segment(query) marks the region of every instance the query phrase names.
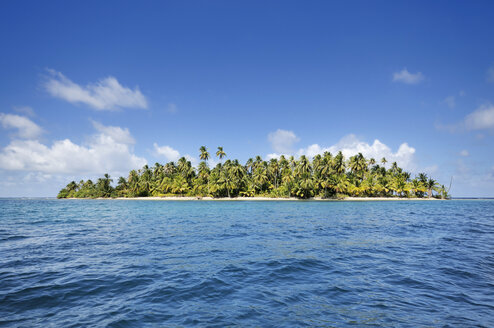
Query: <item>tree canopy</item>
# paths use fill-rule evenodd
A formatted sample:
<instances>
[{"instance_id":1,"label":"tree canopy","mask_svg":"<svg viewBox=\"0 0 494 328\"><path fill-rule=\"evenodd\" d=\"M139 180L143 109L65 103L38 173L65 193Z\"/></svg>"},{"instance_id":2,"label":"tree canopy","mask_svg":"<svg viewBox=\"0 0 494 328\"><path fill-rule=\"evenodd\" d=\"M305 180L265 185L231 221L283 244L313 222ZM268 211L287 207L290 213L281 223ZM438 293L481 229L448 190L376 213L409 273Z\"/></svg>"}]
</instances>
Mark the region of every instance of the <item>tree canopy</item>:
<instances>
[{"instance_id":1,"label":"tree canopy","mask_svg":"<svg viewBox=\"0 0 494 328\"><path fill-rule=\"evenodd\" d=\"M346 159L340 151L334 155L329 152L316 156L311 160L305 156L300 156L297 160L293 156L274 158L267 161L258 156L248 159L244 165L237 160L228 159L212 168L208 166L209 152L205 146L201 146L199 150L200 162L196 169L184 156L177 161L164 164L157 163L152 167L146 165L140 169L130 171L127 178L120 177L113 186L113 181L107 173L95 183L91 180L76 182L72 181L58 193L58 198L98 198L121 197L171 196L224 197L295 197L303 199L315 197L328 198L359 197L397 197L420 198L428 197L449 198L446 188L424 173L420 173L412 179L411 174L400 168L395 161L387 169L385 157L378 162L373 158L367 159L360 153ZM221 160L227 155L221 146L215 154Z\"/></svg>"}]
</instances>

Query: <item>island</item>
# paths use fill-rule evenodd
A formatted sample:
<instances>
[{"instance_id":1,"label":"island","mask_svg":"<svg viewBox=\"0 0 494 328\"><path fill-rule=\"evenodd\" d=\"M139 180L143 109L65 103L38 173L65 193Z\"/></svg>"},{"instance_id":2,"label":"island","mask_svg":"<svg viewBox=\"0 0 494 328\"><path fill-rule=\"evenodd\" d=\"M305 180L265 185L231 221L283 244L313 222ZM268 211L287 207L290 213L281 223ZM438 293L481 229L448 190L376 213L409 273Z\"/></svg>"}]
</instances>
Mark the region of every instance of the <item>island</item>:
<instances>
[{"instance_id":1,"label":"island","mask_svg":"<svg viewBox=\"0 0 494 328\"><path fill-rule=\"evenodd\" d=\"M249 158L244 165L237 160L224 160L226 154L222 147L218 147L216 154L219 162L213 169L208 166L210 154L204 145L199 150L200 161L196 168L192 166L191 161L182 156L176 163L172 161L165 164L156 163L152 168L146 165L140 169L130 171L127 178L119 177L116 186L112 186L113 180L107 173L95 182L91 180L72 181L58 193L58 198L139 198L228 199L345 199L349 197L360 199L372 198L377 199L446 199L450 198L447 188L423 172L412 178L410 173L400 168L396 162L386 167L387 160L383 157L379 163L373 158L367 159L360 153L346 159L341 151L334 155L328 152L314 156L312 161L304 154L297 158L283 155L265 161L259 156Z\"/></svg>"}]
</instances>

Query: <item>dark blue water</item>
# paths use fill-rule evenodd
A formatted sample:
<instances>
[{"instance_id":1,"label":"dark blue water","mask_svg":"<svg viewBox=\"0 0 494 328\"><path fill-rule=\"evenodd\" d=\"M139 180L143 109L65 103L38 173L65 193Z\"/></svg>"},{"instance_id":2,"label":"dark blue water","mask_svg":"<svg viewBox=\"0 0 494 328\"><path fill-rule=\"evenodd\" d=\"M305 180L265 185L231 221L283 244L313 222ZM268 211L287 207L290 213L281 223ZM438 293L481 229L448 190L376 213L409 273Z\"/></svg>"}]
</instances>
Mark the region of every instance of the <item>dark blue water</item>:
<instances>
[{"instance_id":1,"label":"dark blue water","mask_svg":"<svg viewBox=\"0 0 494 328\"><path fill-rule=\"evenodd\" d=\"M241 326L286 327L309 326L332 327L469 327L494 326L494 201L364 202L194 202L66 200L5 200L0 200L0 327L70 327Z\"/></svg>"}]
</instances>

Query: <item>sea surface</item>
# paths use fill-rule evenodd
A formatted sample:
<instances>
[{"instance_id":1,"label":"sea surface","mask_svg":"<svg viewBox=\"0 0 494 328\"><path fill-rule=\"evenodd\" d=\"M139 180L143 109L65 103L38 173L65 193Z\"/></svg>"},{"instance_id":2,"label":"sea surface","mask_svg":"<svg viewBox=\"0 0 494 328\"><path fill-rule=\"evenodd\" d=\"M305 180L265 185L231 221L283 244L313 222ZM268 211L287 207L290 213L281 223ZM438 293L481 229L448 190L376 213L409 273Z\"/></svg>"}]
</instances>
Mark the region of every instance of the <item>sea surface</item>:
<instances>
[{"instance_id":1,"label":"sea surface","mask_svg":"<svg viewBox=\"0 0 494 328\"><path fill-rule=\"evenodd\" d=\"M0 199L0 327L294 327L494 327L494 200L330 202L304 201L177 201Z\"/></svg>"}]
</instances>

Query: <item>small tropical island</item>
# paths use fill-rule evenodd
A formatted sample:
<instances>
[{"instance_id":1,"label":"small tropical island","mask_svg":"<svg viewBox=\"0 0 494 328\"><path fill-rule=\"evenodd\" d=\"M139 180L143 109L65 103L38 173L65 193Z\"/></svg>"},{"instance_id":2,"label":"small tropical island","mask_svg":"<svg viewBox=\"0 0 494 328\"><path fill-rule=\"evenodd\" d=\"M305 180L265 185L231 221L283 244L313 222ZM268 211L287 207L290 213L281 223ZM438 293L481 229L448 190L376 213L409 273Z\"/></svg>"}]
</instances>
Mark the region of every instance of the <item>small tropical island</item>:
<instances>
[{"instance_id":1,"label":"small tropical island","mask_svg":"<svg viewBox=\"0 0 494 328\"><path fill-rule=\"evenodd\" d=\"M169 162L164 165L157 163L152 167L145 165L142 169L130 171L128 177L119 177L116 187L112 186L113 179L107 174L95 182L91 180L76 182L72 181L58 193L57 198L82 198L193 197L199 199L204 197L217 198L248 198L256 197L280 199L292 198L303 199L344 199L349 197L362 198L387 198L446 199L450 198L447 188L422 172L412 179L411 174L400 168L395 161L386 169L387 158L382 158L379 163L373 158L367 159L360 153L346 159L340 150L335 156L329 152L315 156L311 162L304 154L296 160L293 155L287 158L283 155L266 161L259 156L250 159L243 165L237 160L222 160L227 156L222 146L217 148L216 155L220 162L212 170L208 165L210 154L205 146L201 146L199 157L201 161L196 169L187 158L181 157L177 163Z\"/></svg>"}]
</instances>

